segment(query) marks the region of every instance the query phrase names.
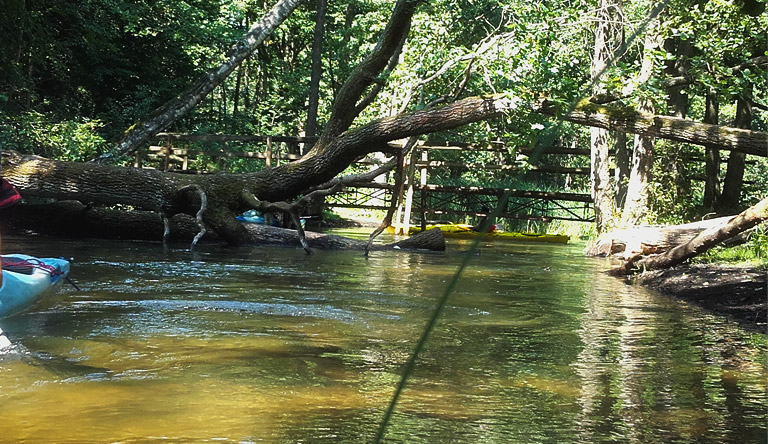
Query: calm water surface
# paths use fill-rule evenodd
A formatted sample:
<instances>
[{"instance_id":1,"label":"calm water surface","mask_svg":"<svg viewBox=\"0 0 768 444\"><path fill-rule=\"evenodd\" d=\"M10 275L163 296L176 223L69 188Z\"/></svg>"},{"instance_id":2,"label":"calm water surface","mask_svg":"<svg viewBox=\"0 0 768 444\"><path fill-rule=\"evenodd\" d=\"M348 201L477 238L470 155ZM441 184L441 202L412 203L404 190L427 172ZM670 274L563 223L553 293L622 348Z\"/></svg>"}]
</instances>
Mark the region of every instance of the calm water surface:
<instances>
[{"instance_id":1,"label":"calm water surface","mask_svg":"<svg viewBox=\"0 0 768 444\"><path fill-rule=\"evenodd\" d=\"M366 442L372 439L404 365L435 303L461 261L468 244L452 243L446 253L373 252L367 260L358 252L318 252L311 257L296 249L265 248L229 250L207 245L192 254L180 246L168 250L157 244L3 237L3 251L74 258L71 277L82 289L65 287L31 311L0 321L16 349L0 357L0 443L264 442L269 443ZM464 274L410 381L388 432L387 443L755 443L766 442L766 338L701 310L601 274L609 263L582 257L580 246L497 243L484 246Z\"/></svg>"}]
</instances>

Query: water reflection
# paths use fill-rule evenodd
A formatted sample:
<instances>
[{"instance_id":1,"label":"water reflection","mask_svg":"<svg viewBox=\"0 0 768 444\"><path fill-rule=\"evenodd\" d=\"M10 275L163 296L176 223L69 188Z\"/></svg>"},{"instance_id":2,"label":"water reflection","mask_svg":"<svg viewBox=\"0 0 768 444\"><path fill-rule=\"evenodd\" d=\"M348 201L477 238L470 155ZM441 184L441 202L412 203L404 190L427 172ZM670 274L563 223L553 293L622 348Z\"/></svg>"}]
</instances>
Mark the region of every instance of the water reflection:
<instances>
[{"instance_id":1,"label":"water reflection","mask_svg":"<svg viewBox=\"0 0 768 444\"><path fill-rule=\"evenodd\" d=\"M18 345L17 352L0 357L0 442L125 442L199 442L218 439L228 442L364 442L372 437L404 364L430 313L462 258L463 243L443 254L373 252L367 260L357 252L319 252L311 258L294 249L225 250L208 246L195 253L149 244L94 242L90 243L4 238L4 247L37 254L74 256L73 275L84 291L66 289L34 310L3 321L3 328ZM744 331L725 320L602 275L604 264L583 258L578 248L496 243L482 248L459 283L402 399L388 435L389 442L766 442L766 337Z\"/></svg>"},{"instance_id":2,"label":"water reflection","mask_svg":"<svg viewBox=\"0 0 768 444\"><path fill-rule=\"evenodd\" d=\"M738 345L739 351L747 356L762 352L744 346L754 338L720 318L695 310L691 312L681 311L678 303L633 286L616 286L613 280L597 279L589 283L586 291L590 295L579 334L585 346L574 366L581 380L582 391L579 397L581 433L584 442L719 442L730 442L735 439L750 442L764 442L766 438L765 426L757 423L748 426L749 420L734 424L733 405L750 406L752 418L764 416L765 410L758 407L765 399L765 367L757 360L750 360L735 379L726 382L721 376L728 374L726 362L720 358L725 349L721 345L725 342ZM750 382L746 384L753 393L740 393L738 380L741 376Z\"/></svg>"}]
</instances>

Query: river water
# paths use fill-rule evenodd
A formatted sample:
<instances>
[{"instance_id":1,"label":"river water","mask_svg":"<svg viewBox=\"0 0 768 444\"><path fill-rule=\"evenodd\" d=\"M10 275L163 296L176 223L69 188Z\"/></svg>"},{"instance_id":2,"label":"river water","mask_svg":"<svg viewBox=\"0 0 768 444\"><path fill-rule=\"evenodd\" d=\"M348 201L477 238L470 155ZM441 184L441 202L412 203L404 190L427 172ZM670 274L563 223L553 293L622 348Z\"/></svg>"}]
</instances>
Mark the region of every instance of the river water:
<instances>
[{"instance_id":1,"label":"river water","mask_svg":"<svg viewBox=\"0 0 768 444\"><path fill-rule=\"evenodd\" d=\"M13 351L0 356L0 443L117 443L171 442L360 443L372 440L405 363L435 305L470 247L467 243L450 243L446 253L373 252L366 260L358 251L318 251L311 257L298 249L266 248L233 250L204 244L192 254L182 246L167 248L151 243L61 240L38 237L3 237L3 251L73 258L71 278L82 288L64 287L32 310L0 322L15 345ZM582 257L580 245L544 245L496 241L482 246L463 274L407 386L388 429L386 443L766 443L766 337L678 301L602 274L608 262Z\"/></svg>"}]
</instances>

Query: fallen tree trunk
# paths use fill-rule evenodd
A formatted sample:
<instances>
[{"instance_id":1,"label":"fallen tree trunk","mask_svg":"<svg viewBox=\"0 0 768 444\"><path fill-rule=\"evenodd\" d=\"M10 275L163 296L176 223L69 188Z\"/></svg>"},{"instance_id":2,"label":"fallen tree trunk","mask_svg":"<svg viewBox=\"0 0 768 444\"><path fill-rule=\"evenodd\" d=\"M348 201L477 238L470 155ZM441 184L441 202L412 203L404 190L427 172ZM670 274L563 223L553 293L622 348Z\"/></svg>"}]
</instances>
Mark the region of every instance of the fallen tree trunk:
<instances>
[{"instance_id":1,"label":"fallen tree trunk","mask_svg":"<svg viewBox=\"0 0 768 444\"><path fill-rule=\"evenodd\" d=\"M149 211L126 211L114 209L87 206L78 201L60 201L62 202L39 204L19 204L4 210L0 214L2 228L28 232L82 237L157 241L163 237L164 227L161 216L157 213ZM242 224L250 237L248 245L271 245L297 247L302 246L295 230L254 224ZM393 243L373 246L372 250L394 249L444 251L446 247L444 238L440 230L436 229ZM364 250L368 242L329 234L306 232L306 241L312 249L345 249ZM183 214L178 214L171 218L171 241L190 242L200 231L193 217ZM213 233L204 239L210 241L222 241Z\"/></svg>"},{"instance_id":2,"label":"fallen tree trunk","mask_svg":"<svg viewBox=\"0 0 768 444\"><path fill-rule=\"evenodd\" d=\"M446 247L445 240L440 229L436 228L390 244L371 246L370 250L387 250L391 249L444 251ZM263 244L275 245L302 246L294 230L271 227L263 225L249 224L246 227L258 243ZM320 233L306 232L306 241L311 248L318 249L342 249L365 250L368 242Z\"/></svg>"},{"instance_id":3,"label":"fallen tree trunk","mask_svg":"<svg viewBox=\"0 0 768 444\"><path fill-rule=\"evenodd\" d=\"M601 105L584 100L571 111L564 114L562 108L546 101L533 108L539 112L549 115L558 116L566 121L589 126L621 131L705 146L715 146L719 148L768 158L768 133L724 126L703 123L676 117L641 113L629 106L609 105Z\"/></svg>"},{"instance_id":4,"label":"fallen tree trunk","mask_svg":"<svg viewBox=\"0 0 768 444\"><path fill-rule=\"evenodd\" d=\"M638 270L652 270L668 268L681 263L706 251L724 241L768 219L768 197L733 218L726 223L704 230L692 239L684 244L679 245L662 254L644 258L639 254L626 261L619 271L627 275Z\"/></svg>"},{"instance_id":5,"label":"fallen tree trunk","mask_svg":"<svg viewBox=\"0 0 768 444\"><path fill-rule=\"evenodd\" d=\"M521 105L503 93L491 96L471 97L446 105L377 120L343 133L325 142L321 141L298 161L258 172L240 174L220 173L209 175L185 175L149 170L88 163L73 163L3 152L2 163L3 175L26 197L43 197L64 200L76 199L86 203L111 205L120 204L157 212L167 217L180 213L195 215L202 209L202 220L209 231L215 232L230 244L235 245L248 243L251 237L234 216L254 207L254 203L261 201L279 202L294 199L316 186L330 181L356 159L373 152L393 153L395 149L387 145L389 141L456 128L466 124L496 117ZM717 144L728 149L745 149L762 144L763 152L768 141L768 133L705 125L710 133L719 136L711 139L693 138L687 141L695 143ZM720 137L732 132L736 138ZM597 124L588 118L587 124ZM203 210L203 200L208 202ZM600 113L589 113L594 117Z\"/></svg>"},{"instance_id":6,"label":"fallen tree trunk","mask_svg":"<svg viewBox=\"0 0 768 444\"><path fill-rule=\"evenodd\" d=\"M727 216L719 218L678 225L662 225L636 226L624 229L620 229L601 234L595 242L586 249L585 254L589 256L605 256L621 254L625 257L631 257L637 254L645 255L662 253L689 241L706 229L718 226L728 222L734 216Z\"/></svg>"}]
</instances>

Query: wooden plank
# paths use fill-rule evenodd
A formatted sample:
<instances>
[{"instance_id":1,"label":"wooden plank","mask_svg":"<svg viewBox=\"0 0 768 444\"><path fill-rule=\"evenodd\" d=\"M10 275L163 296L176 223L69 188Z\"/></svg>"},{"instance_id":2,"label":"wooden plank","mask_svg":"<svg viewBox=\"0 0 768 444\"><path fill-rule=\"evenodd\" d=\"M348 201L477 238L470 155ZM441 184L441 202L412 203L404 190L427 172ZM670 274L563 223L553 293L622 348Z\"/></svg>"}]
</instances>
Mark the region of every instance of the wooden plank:
<instances>
[{"instance_id":1,"label":"wooden plank","mask_svg":"<svg viewBox=\"0 0 768 444\"><path fill-rule=\"evenodd\" d=\"M420 191L460 194L468 194L489 195L502 196L509 192L509 197L522 197L542 199L582 202L592 202L591 196L587 194L559 192L520 190L505 188L492 188L470 187L435 185L428 185L416 188Z\"/></svg>"},{"instance_id":2,"label":"wooden plank","mask_svg":"<svg viewBox=\"0 0 768 444\"><path fill-rule=\"evenodd\" d=\"M303 143L313 143L317 141L316 137L269 136L249 135L230 135L208 134L191 134L169 133L159 133L150 140L154 140L194 141L219 142L261 142L266 143L270 138L272 142Z\"/></svg>"},{"instance_id":3,"label":"wooden plank","mask_svg":"<svg viewBox=\"0 0 768 444\"><path fill-rule=\"evenodd\" d=\"M554 220L563 220L579 222L592 222L593 220L589 218L585 218L583 219L572 217L525 215L502 212L498 217L506 219L527 220L546 222L550 222ZM423 211L428 214L444 214L482 217L487 214L482 212L477 212L457 210L440 210L436 209L432 210L428 209Z\"/></svg>"},{"instance_id":4,"label":"wooden plank","mask_svg":"<svg viewBox=\"0 0 768 444\"><path fill-rule=\"evenodd\" d=\"M529 165L525 166L476 163L449 162L443 161L430 161L428 162L417 162L417 166L424 168L454 168L484 170L515 171L530 171L543 173L588 175L590 172L590 167L565 167L553 165Z\"/></svg>"},{"instance_id":5,"label":"wooden plank","mask_svg":"<svg viewBox=\"0 0 768 444\"><path fill-rule=\"evenodd\" d=\"M325 204L326 206L340 208L360 209L381 210L388 210L389 206L366 205L354 204L333 203L333 202L326 201Z\"/></svg>"}]
</instances>

